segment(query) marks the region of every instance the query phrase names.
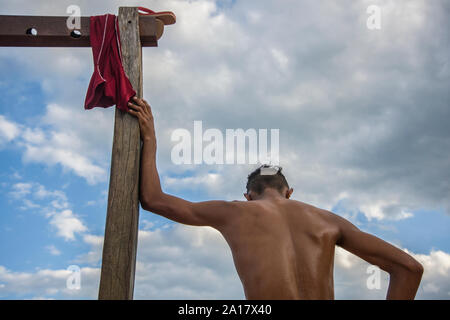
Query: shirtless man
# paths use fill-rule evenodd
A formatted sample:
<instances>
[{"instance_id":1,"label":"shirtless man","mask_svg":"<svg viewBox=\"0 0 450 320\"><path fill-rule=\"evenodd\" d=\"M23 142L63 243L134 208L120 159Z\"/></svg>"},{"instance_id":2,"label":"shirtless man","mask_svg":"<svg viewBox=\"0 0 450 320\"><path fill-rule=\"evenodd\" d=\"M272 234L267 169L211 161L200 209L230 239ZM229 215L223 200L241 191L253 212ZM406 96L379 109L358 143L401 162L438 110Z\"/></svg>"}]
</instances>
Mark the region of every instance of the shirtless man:
<instances>
[{"instance_id":1,"label":"shirtless man","mask_svg":"<svg viewBox=\"0 0 450 320\"><path fill-rule=\"evenodd\" d=\"M141 157L140 201L142 208L183 224L198 226L210 226L221 232L231 249L236 269L241 280L247 299L334 299L333 273L335 246L337 245L389 273L391 277L386 299L414 299L423 273L422 265L405 252L374 236L361 231L348 221L332 213L295 200L289 200L293 190L288 184L280 169L276 169L273 174L261 174L261 167L249 175L245 196L248 201L216 201L192 202L167 194L162 191L156 165L156 141L153 118L150 107L145 100L134 98L133 103L129 103L130 113L138 118L143 145ZM262 170L270 169L263 166Z\"/></svg>"}]
</instances>

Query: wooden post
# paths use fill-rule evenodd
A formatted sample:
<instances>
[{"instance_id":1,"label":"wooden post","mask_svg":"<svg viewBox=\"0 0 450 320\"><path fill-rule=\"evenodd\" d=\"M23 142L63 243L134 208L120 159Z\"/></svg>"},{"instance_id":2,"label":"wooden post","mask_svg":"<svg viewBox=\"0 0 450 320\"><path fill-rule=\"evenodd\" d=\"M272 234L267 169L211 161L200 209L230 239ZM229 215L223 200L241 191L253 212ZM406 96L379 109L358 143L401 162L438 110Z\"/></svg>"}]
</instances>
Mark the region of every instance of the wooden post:
<instances>
[{"instance_id":1,"label":"wooden post","mask_svg":"<svg viewBox=\"0 0 450 320\"><path fill-rule=\"evenodd\" d=\"M139 125L136 118L116 108L109 191L106 223L99 293L99 299L133 299L139 213L139 183L140 151L141 147ZM137 7L120 7L118 18L124 70L136 92L138 97L142 97L142 52L139 34L139 16Z\"/></svg>"}]
</instances>

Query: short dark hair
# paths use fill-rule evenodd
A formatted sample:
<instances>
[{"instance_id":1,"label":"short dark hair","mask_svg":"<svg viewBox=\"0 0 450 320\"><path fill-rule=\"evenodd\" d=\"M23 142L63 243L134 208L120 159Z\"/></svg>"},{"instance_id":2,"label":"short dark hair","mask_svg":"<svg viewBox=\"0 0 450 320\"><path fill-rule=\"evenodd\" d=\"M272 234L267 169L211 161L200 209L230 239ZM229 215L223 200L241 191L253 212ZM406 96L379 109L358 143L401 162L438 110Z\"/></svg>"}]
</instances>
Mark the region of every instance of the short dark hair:
<instances>
[{"instance_id":1,"label":"short dark hair","mask_svg":"<svg viewBox=\"0 0 450 320\"><path fill-rule=\"evenodd\" d=\"M277 190L281 193L286 186L289 190L289 186L285 177L282 173L282 169L281 167L264 164L258 168L248 175L248 179L246 187L247 193L251 190L261 195L266 188L273 188ZM261 168L265 173L261 174Z\"/></svg>"}]
</instances>

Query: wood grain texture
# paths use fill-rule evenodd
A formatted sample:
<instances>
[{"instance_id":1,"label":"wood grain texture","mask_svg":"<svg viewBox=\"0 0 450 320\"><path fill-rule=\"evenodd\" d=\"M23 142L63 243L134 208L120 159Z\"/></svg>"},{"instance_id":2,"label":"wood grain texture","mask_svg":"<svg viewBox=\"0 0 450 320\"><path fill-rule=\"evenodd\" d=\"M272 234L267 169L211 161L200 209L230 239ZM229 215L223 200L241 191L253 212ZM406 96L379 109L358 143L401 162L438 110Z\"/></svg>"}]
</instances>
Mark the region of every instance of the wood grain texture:
<instances>
[{"instance_id":1,"label":"wood grain texture","mask_svg":"<svg viewBox=\"0 0 450 320\"><path fill-rule=\"evenodd\" d=\"M141 142L138 122L136 118L116 108L109 191L106 223L99 294L99 299L133 299L139 212L139 175ZM138 9L134 7L119 7L119 26L121 37L123 64L124 69L138 97L142 97L142 51L139 36L139 20Z\"/></svg>"}]
</instances>

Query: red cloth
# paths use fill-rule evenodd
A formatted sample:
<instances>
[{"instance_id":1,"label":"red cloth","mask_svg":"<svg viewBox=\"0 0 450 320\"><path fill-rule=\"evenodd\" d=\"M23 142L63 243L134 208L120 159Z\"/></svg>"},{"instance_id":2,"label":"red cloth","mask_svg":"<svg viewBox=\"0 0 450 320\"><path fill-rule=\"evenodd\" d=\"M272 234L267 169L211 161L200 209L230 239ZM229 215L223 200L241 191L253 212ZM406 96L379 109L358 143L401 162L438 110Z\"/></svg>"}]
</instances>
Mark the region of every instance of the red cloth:
<instances>
[{"instance_id":1,"label":"red cloth","mask_svg":"<svg viewBox=\"0 0 450 320\"><path fill-rule=\"evenodd\" d=\"M118 25L118 20L115 15L109 14L98 16L90 16L90 41L92 49L94 62L94 71L92 75L86 96L85 103L85 109L91 109L95 107L109 107L115 104L120 109L124 111L128 111L127 103L136 93L131 84L123 69L122 62L120 42L120 37Z\"/></svg>"}]
</instances>

